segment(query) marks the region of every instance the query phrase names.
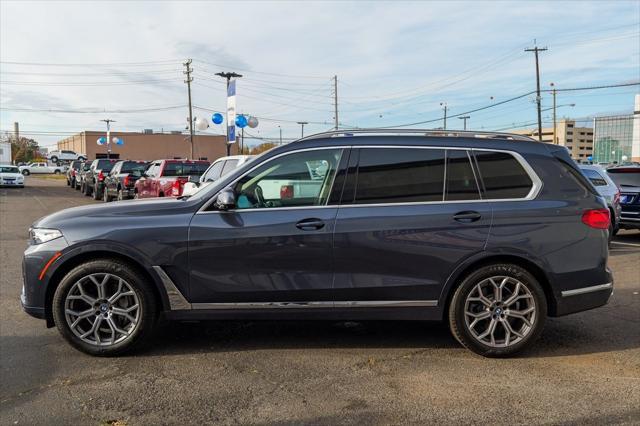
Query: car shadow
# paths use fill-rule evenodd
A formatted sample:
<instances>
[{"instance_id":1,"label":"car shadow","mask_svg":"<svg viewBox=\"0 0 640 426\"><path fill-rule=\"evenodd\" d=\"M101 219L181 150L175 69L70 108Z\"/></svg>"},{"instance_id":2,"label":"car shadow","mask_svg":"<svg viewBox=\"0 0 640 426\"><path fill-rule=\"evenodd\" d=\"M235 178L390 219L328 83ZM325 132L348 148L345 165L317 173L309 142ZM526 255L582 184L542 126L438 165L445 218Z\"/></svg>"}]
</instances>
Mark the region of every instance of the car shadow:
<instances>
[{"instance_id":1,"label":"car shadow","mask_svg":"<svg viewBox=\"0 0 640 426\"><path fill-rule=\"evenodd\" d=\"M361 349L406 348L425 350L458 349L466 351L452 336L446 323L411 321L373 321L351 322L321 321L201 321L197 322L169 322L162 325L145 350L138 352L138 356L211 352L229 352L271 349L357 348ZM540 339L529 349L517 356L525 358L540 358L594 354L640 348L640 332L636 332L637 338L629 334L629 330L640 330L639 320L634 318L634 306L622 306L620 310L606 307L558 318L548 318ZM632 294L631 290L622 290L616 293L617 300L626 301Z\"/></svg>"}]
</instances>

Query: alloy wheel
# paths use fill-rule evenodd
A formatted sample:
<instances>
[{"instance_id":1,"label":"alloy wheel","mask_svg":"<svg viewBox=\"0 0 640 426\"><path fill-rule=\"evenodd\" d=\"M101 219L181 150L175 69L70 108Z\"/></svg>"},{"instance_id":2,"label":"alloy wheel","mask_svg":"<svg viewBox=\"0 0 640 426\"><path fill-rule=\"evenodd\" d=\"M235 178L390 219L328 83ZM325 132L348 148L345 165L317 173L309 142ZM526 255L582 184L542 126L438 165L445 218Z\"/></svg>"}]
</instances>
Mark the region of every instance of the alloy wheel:
<instances>
[{"instance_id":1,"label":"alloy wheel","mask_svg":"<svg viewBox=\"0 0 640 426\"><path fill-rule=\"evenodd\" d=\"M121 342L131 336L140 322L141 312L139 298L131 286L123 279L113 274L107 273L93 273L80 279L72 286L65 299L65 316L67 324L73 333L84 342L97 346L110 346Z\"/></svg>"},{"instance_id":2,"label":"alloy wheel","mask_svg":"<svg viewBox=\"0 0 640 426\"><path fill-rule=\"evenodd\" d=\"M508 347L516 344L522 340L532 331L537 320L537 309L534 296L528 287L520 281L512 277L504 276L495 276L480 281L469 293L465 301L464 316L466 325L470 333L478 342L491 347Z\"/></svg>"}]
</instances>

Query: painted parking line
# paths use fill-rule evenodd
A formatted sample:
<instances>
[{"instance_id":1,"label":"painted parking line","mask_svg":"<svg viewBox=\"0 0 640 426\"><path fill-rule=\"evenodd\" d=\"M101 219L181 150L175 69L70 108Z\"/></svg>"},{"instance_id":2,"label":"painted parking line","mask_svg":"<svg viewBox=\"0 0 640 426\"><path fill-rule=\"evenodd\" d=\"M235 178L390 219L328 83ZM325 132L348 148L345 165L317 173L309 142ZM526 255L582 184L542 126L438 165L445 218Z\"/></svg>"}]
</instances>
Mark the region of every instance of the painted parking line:
<instances>
[{"instance_id":1,"label":"painted parking line","mask_svg":"<svg viewBox=\"0 0 640 426\"><path fill-rule=\"evenodd\" d=\"M625 245L637 247L640 247L640 244L629 243L613 241L610 243L614 244Z\"/></svg>"}]
</instances>

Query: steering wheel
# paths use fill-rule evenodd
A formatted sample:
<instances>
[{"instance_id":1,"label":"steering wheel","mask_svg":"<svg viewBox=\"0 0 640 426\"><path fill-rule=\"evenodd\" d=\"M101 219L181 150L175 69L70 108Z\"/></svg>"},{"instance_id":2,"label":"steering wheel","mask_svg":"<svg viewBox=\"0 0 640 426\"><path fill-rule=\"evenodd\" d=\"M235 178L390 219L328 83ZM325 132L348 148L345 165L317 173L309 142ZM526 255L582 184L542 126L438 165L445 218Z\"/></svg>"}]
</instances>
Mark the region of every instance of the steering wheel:
<instances>
[{"instance_id":1,"label":"steering wheel","mask_svg":"<svg viewBox=\"0 0 640 426\"><path fill-rule=\"evenodd\" d=\"M265 205L265 201L262 189L259 185L256 185L253 192L254 192L254 197L256 201L257 207L264 207Z\"/></svg>"}]
</instances>

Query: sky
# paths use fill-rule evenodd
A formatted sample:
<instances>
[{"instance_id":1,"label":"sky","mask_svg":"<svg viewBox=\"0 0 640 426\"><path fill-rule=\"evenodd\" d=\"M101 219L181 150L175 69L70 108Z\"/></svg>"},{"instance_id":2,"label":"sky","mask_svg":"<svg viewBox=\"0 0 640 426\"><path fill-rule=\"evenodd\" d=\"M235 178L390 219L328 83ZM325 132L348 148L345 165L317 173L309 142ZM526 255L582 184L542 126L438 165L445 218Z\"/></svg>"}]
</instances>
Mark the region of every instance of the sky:
<instances>
[{"instance_id":1,"label":"sky","mask_svg":"<svg viewBox=\"0 0 640 426\"><path fill-rule=\"evenodd\" d=\"M114 119L113 130L138 131L148 128L158 131L184 130L188 123L187 91L183 63L191 58L194 116L209 120L210 128L200 133L221 134L224 127L210 123L212 113L226 110L225 83L215 72L234 71L243 75L237 82L237 112L258 117L259 127L245 131L253 144L283 135L284 141L301 136L299 121L306 121L305 134L329 130L334 126L334 75L337 79L339 127L385 127L436 128L442 126L443 105L448 106L448 129L462 128L464 122L455 116L489 105L498 105L469 114L468 128L478 130L495 130L513 127L534 127L536 119L535 93L508 103L501 102L536 90L534 54L523 49L537 46L549 49L540 53L541 87L549 90L551 81L559 89L640 82L640 1L550 2L517 1L429 2L339 2L319 1L245 2L169 1L37 2L0 0L0 131L12 131L14 121L20 122L21 134L48 146L76 131L105 129L102 119ZM558 92L558 116L588 121L594 116L632 113L634 94L640 93L640 85L595 90ZM548 127L551 117L552 96L542 92L543 120Z\"/></svg>"}]
</instances>

